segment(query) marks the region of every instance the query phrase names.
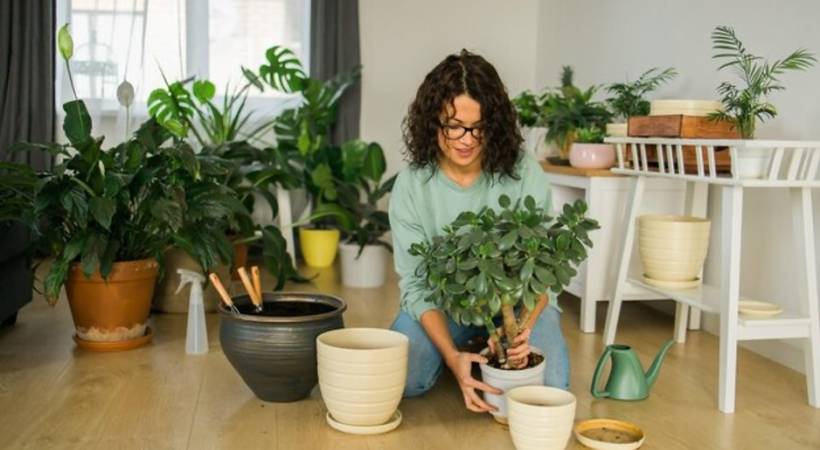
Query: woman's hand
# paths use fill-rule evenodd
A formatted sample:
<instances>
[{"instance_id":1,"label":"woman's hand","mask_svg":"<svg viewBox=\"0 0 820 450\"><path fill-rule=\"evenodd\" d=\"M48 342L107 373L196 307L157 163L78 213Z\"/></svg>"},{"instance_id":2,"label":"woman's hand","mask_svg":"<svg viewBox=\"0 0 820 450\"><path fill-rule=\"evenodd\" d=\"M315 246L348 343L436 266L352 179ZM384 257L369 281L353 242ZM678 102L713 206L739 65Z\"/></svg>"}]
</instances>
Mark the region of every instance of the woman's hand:
<instances>
[{"instance_id":1,"label":"woman's hand","mask_svg":"<svg viewBox=\"0 0 820 450\"><path fill-rule=\"evenodd\" d=\"M487 359L479 354L463 352L455 353L445 361L447 365L453 373L458 383L463 395L465 406L471 411L480 413L487 412L496 412L497 408L486 403L478 394L475 390L479 390L498 395L502 394L502 391L477 380L472 377L472 363L487 363Z\"/></svg>"},{"instance_id":2,"label":"woman's hand","mask_svg":"<svg viewBox=\"0 0 820 450\"><path fill-rule=\"evenodd\" d=\"M528 363L528 356L532 353L528 343L531 332L529 328L523 328L520 332L514 339L512 344L513 346L507 350L508 365L515 369L524 369ZM492 352L495 353L495 341L491 339L488 343Z\"/></svg>"}]
</instances>

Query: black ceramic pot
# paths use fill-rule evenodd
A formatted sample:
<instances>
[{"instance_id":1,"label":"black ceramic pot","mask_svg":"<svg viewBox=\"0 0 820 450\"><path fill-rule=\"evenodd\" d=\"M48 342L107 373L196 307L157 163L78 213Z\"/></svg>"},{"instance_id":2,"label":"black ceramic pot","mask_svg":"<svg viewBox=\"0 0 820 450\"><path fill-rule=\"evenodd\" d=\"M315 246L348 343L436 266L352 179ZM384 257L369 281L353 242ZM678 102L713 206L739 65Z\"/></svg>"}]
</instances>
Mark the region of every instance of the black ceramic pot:
<instances>
[{"instance_id":1,"label":"black ceramic pot","mask_svg":"<svg viewBox=\"0 0 820 450\"><path fill-rule=\"evenodd\" d=\"M247 295L235 297L233 299L241 314L233 314L221 303L218 308L221 316L220 327L220 341L224 354L248 386L260 400L274 402L291 402L307 397L318 381L316 349L316 337L326 331L344 327L342 314L346 309L346 303L339 298L325 294L279 292L264 294L264 310L262 314L251 313L253 307Z\"/></svg>"}]
</instances>

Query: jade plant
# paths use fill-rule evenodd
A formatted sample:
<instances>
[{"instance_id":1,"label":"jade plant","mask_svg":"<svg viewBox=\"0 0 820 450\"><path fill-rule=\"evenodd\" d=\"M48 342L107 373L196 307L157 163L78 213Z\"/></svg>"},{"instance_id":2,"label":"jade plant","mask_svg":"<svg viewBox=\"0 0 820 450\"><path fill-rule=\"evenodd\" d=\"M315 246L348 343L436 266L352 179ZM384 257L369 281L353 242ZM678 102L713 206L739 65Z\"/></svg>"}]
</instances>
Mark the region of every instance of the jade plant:
<instances>
[{"instance_id":1,"label":"jade plant","mask_svg":"<svg viewBox=\"0 0 820 450\"><path fill-rule=\"evenodd\" d=\"M550 291L560 293L576 274L576 267L587 258L587 249L593 245L587 233L598 228L597 222L585 216L587 205L581 200L565 205L561 214L554 220L544 208L538 206L531 195L513 204L508 196L503 195L498 199L499 211L486 206L477 212L463 212L437 236L428 242L422 242L411 244L410 253L421 258L415 274L424 279L429 293L428 300L447 313L456 323L485 327L495 353L494 360L501 364L505 361L506 350L535 309L537 302ZM503 326L497 328L495 319L501 317Z\"/></svg>"},{"instance_id":2,"label":"jade plant","mask_svg":"<svg viewBox=\"0 0 820 450\"><path fill-rule=\"evenodd\" d=\"M650 102L645 99L645 95L657 89L663 84L672 80L677 76L677 71L671 67L662 71L658 68L651 68L640 75L637 80L610 84L606 89L612 96L605 101L617 117L625 120L633 116L644 116L649 114L650 110Z\"/></svg>"},{"instance_id":3,"label":"jade plant","mask_svg":"<svg viewBox=\"0 0 820 450\"><path fill-rule=\"evenodd\" d=\"M717 89L725 110L711 115L714 120L727 120L732 121L744 139L754 139L757 120L761 122L777 116L777 110L774 104L769 101L768 97L771 93L785 89L778 77L788 71L805 70L813 66L816 60L814 55L803 49L798 49L781 60L770 62L749 52L737 36L733 28L728 26L718 26L712 33L713 48L717 53L712 57L723 62L717 70L734 69L746 87L741 87L729 82L722 82Z\"/></svg>"}]
</instances>

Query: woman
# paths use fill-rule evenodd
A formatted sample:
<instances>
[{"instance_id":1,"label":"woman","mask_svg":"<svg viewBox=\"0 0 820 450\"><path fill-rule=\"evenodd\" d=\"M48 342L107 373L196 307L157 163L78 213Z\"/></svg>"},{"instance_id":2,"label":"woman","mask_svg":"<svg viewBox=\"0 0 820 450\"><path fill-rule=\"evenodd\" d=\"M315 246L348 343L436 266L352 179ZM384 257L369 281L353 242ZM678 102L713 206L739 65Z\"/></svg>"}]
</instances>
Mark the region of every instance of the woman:
<instances>
[{"instance_id":1,"label":"woman","mask_svg":"<svg viewBox=\"0 0 820 450\"><path fill-rule=\"evenodd\" d=\"M396 270L400 277L401 309L391 328L408 336L411 342L405 396L421 395L432 387L445 364L453 373L463 394L465 405L470 411L487 412L495 409L482 400L476 390L499 394L499 390L471 377L471 363L487 361L482 356L457 350L471 338L486 334L485 328L458 325L432 303L426 301L424 280L414 274L420 258L408 254L412 243L430 240L463 211L477 211L488 205L496 207L500 194L507 194L513 201L531 194L544 208L551 206L548 180L538 163L521 149L523 140L516 122L516 112L494 67L481 56L462 50L460 54L448 56L425 77L404 121L403 130L409 164L397 177L391 196L389 214L393 239ZM513 341L508 357L513 364L523 364L530 352L529 343L546 352L547 367L544 381L548 385L568 389L569 366L566 347L560 328L560 314L555 300L543 296L523 332Z\"/></svg>"}]
</instances>

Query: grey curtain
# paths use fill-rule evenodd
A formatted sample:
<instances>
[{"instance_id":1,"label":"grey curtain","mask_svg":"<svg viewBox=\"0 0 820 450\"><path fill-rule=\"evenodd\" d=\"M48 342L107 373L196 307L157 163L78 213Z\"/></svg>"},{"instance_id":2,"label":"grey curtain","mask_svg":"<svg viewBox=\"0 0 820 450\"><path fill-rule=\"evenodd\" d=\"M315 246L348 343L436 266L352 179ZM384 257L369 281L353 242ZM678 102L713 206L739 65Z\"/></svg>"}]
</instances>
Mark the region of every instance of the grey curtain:
<instances>
[{"instance_id":1,"label":"grey curtain","mask_svg":"<svg viewBox=\"0 0 820 450\"><path fill-rule=\"evenodd\" d=\"M339 72L348 70L360 65L360 49L358 7L358 0L311 0L310 72L312 77L324 80L330 79ZM357 83L349 89L341 100L336 124L331 133L331 139L334 144L340 144L347 140L359 137L359 127L361 103L361 83Z\"/></svg>"},{"instance_id":2,"label":"grey curtain","mask_svg":"<svg viewBox=\"0 0 820 450\"><path fill-rule=\"evenodd\" d=\"M51 156L43 152L35 154L9 152L10 145L19 141L42 142L53 140L54 108L54 0L0 0L0 160L26 162L36 169L48 169L51 165Z\"/></svg>"}]
</instances>

